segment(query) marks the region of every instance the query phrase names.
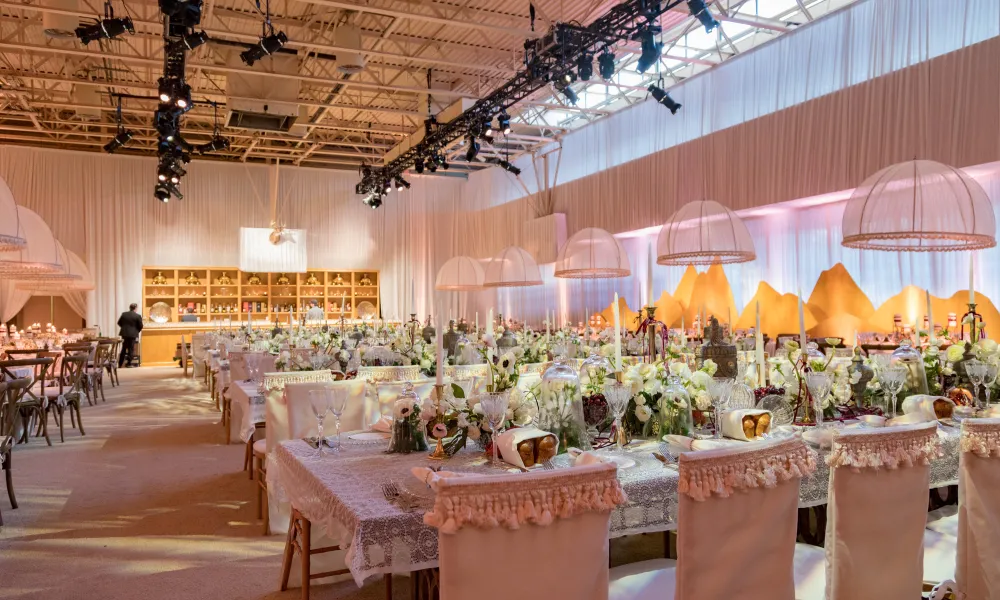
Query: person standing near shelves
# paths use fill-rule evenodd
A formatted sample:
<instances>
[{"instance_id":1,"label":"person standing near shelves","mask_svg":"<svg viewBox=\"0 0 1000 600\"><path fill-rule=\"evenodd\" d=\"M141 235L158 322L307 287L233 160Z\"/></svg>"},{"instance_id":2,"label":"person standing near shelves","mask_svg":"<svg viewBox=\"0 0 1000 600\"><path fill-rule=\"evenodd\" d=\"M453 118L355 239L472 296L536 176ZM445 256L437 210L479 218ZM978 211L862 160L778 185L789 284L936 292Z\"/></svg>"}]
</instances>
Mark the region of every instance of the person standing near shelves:
<instances>
[{"instance_id":1,"label":"person standing near shelves","mask_svg":"<svg viewBox=\"0 0 1000 600\"><path fill-rule=\"evenodd\" d=\"M310 322L319 322L324 320L325 316L323 309L319 307L317 299L309 300L310 306L306 313L306 320Z\"/></svg>"},{"instance_id":2,"label":"person standing near shelves","mask_svg":"<svg viewBox=\"0 0 1000 600\"><path fill-rule=\"evenodd\" d=\"M129 305L129 311L122 313L117 323L120 329L119 334L123 341L122 347L118 361L119 368L124 364L131 368L134 354L134 349L135 343L143 327L142 317L136 312L137 304L133 303Z\"/></svg>"}]
</instances>

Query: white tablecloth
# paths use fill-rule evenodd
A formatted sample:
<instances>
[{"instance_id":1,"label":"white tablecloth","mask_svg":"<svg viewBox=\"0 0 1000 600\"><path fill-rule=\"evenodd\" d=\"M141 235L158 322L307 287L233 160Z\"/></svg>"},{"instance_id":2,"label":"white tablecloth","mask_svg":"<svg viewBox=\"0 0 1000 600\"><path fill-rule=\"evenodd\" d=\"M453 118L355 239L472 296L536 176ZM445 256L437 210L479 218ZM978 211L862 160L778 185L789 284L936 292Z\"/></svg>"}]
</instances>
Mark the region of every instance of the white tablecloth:
<instances>
[{"instance_id":1,"label":"white tablecloth","mask_svg":"<svg viewBox=\"0 0 1000 600\"><path fill-rule=\"evenodd\" d=\"M24 367L14 367L7 369L12 373L16 379L25 378L25 377L32 378L34 377L34 369L29 366Z\"/></svg>"},{"instance_id":2,"label":"white tablecloth","mask_svg":"<svg viewBox=\"0 0 1000 600\"><path fill-rule=\"evenodd\" d=\"M233 425L231 429L231 441L244 443L250 440L253 436L256 424L265 422L265 395L258 393L256 384L244 381L230 383L228 394L231 399L231 416Z\"/></svg>"}]
</instances>

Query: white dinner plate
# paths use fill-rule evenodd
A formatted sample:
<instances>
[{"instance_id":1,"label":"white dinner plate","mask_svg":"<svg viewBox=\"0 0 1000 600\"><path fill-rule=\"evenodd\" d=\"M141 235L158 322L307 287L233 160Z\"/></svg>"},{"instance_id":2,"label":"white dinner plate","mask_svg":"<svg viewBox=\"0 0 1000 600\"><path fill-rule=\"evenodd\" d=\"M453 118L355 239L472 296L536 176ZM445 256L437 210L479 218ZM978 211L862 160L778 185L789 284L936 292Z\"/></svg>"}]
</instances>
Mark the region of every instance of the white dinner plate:
<instances>
[{"instance_id":1,"label":"white dinner plate","mask_svg":"<svg viewBox=\"0 0 1000 600\"><path fill-rule=\"evenodd\" d=\"M363 431L350 434L347 437L352 440L359 441L374 441L385 440L390 437L390 433L369 431Z\"/></svg>"}]
</instances>

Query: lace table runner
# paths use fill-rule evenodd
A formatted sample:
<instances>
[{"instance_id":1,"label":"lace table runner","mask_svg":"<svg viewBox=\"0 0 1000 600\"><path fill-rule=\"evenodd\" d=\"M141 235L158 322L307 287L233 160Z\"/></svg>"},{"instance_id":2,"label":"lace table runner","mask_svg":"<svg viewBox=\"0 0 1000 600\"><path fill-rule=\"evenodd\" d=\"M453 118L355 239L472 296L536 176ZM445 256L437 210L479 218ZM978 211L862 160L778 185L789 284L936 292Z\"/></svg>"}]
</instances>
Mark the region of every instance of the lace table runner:
<instances>
[{"instance_id":1,"label":"lace table runner","mask_svg":"<svg viewBox=\"0 0 1000 600\"><path fill-rule=\"evenodd\" d=\"M270 492L283 501L288 501L328 535L350 546L346 559L347 565L359 586L371 577L391 572L408 572L437 566L437 530L422 523L423 512L432 506L434 494L410 474L413 466L435 466L458 472L499 472L487 464L486 454L467 448L445 462L428 460L426 452L390 455L384 453L387 441L368 443L351 441L345 433L343 451L335 455L328 452L319 458L317 450L301 440L280 443L269 463L267 477ZM647 443L634 451L619 456L636 464L619 467L619 480L630 501L611 513L609 537L676 529L678 473L674 467L665 467L650 454L659 446L655 443ZM931 488L955 484L957 480L959 429L941 427L943 456L931 464ZM800 507L814 506L826 503L829 472L823 451L815 474L801 482ZM384 498L381 485L392 481L417 508L406 510ZM566 454L552 460L550 468L567 468L572 461ZM660 443L659 451L666 455L668 448Z\"/></svg>"}]
</instances>

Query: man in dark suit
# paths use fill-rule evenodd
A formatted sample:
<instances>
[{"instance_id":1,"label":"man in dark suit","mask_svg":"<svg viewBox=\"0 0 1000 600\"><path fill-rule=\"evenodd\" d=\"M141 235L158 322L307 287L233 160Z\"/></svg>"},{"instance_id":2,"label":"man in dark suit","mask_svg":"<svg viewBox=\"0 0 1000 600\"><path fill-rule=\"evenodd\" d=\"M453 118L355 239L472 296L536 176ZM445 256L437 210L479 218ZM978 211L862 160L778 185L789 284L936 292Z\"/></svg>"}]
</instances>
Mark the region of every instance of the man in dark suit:
<instances>
[{"instance_id":1,"label":"man in dark suit","mask_svg":"<svg viewBox=\"0 0 1000 600\"><path fill-rule=\"evenodd\" d=\"M129 306L129 311L122 313L117 323L120 328L120 336L123 340L122 348L118 361L119 368L124 364L131 368L134 351L134 345L143 327L142 317L136 312L137 304L133 303Z\"/></svg>"}]
</instances>

